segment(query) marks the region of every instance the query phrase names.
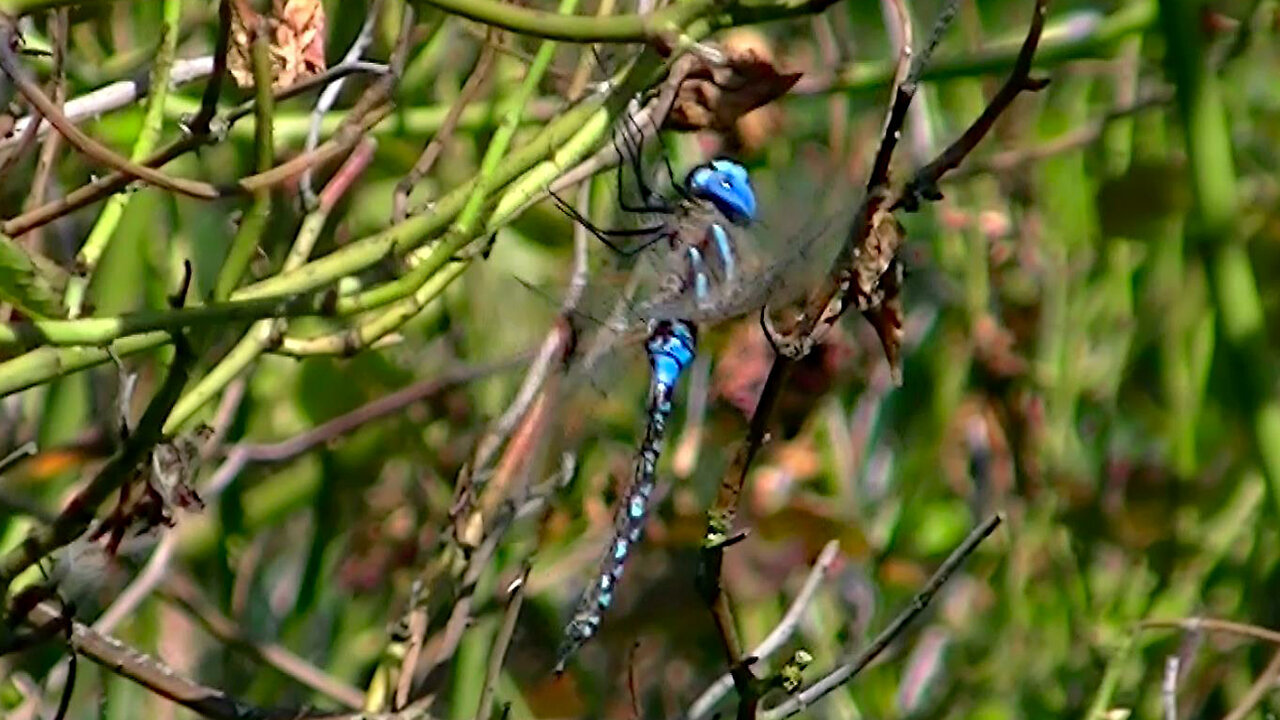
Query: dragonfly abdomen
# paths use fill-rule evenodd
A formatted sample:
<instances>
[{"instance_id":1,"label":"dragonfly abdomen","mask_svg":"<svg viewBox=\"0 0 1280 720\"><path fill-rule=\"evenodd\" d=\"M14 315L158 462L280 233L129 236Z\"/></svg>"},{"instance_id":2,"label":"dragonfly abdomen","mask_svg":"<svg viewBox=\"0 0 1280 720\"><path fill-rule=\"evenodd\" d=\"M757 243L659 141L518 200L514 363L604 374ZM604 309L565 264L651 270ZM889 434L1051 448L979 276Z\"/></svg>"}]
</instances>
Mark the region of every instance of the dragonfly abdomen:
<instances>
[{"instance_id":1,"label":"dragonfly abdomen","mask_svg":"<svg viewBox=\"0 0 1280 720\"><path fill-rule=\"evenodd\" d=\"M566 629L555 672L560 672L569 658L597 632L603 615L612 603L615 588L620 580L629 554L642 535L651 496L656 483L656 466L664 446L666 423L671 413L674 390L680 377L694 359L696 351L696 327L685 321L663 320L652 322L646 348L651 367L651 377L645 434L636 457L632 481L622 502L616 511L614 532L595 581L584 592Z\"/></svg>"}]
</instances>

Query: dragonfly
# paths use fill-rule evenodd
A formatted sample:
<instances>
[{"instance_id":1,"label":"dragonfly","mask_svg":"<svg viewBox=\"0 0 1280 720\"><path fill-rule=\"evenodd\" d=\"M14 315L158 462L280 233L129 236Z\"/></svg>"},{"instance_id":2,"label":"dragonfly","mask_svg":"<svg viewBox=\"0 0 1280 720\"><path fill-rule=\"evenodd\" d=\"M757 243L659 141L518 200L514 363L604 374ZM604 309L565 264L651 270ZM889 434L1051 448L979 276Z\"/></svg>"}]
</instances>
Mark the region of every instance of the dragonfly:
<instances>
[{"instance_id":1,"label":"dragonfly","mask_svg":"<svg viewBox=\"0 0 1280 720\"><path fill-rule=\"evenodd\" d=\"M742 233L757 220L757 200L747 169L734 160L719 157L690 169L682 183L676 183L669 162L665 165L677 197L671 201L648 185L641 170L640 141L632 148L626 131L621 134L628 146L622 156L630 159L642 201L638 206L624 199L621 168L618 174L619 205L629 213L656 216L658 221L642 227L618 230L599 229L569 205L553 195L562 210L616 252L627 256L649 248L657 250L666 269L658 290L635 309L645 326L644 348L651 368L644 431L633 465L631 482L615 512L613 533L592 583L583 591L565 630L555 669L558 674L577 651L595 635L614 597L628 557L641 539L678 382L697 355L698 326L746 314L764 305L768 282L747 284L747 269L738 249ZM638 239L639 244L629 251L617 243L618 238Z\"/></svg>"}]
</instances>

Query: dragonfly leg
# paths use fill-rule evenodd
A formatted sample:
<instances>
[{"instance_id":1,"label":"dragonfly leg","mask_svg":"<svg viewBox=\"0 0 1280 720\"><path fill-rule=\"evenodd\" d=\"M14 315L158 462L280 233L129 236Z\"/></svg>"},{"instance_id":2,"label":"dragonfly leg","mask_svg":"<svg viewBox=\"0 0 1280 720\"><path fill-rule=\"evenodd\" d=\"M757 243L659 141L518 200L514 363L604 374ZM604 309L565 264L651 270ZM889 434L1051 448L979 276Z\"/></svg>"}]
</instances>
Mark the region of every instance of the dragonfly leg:
<instances>
[{"instance_id":1,"label":"dragonfly leg","mask_svg":"<svg viewBox=\"0 0 1280 720\"><path fill-rule=\"evenodd\" d=\"M660 133L655 130L655 137L661 149L660 155L662 159L671 187L685 200L689 200L693 197L686 187L684 183L677 181L673 168L670 161L670 154L663 138Z\"/></svg>"},{"instance_id":2,"label":"dragonfly leg","mask_svg":"<svg viewBox=\"0 0 1280 720\"><path fill-rule=\"evenodd\" d=\"M642 201L642 205L632 205L626 201L621 167L617 177L617 187L619 203L624 210L634 213L651 213L672 214L675 209L646 182L643 167L643 151L644 133L630 112L623 114L623 123L613 141L620 156L631 169ZM635 129L635 136L631 136L631 128Z\"/></svg>"},{"instance_id":3,"label":"dragonfly leg","mask_svg":"<svg viewBox=\"0 0 1280 720\"><path fill-rule=\"evenodd\" d=\"M547 190L560 211L589 231L612 251L624 256L631 256L641 252L668 235L668 229L664 223L640 228L612 229L603 229L598 227L556 193ZM609 238L643 237L649 238L634 248L622 248Z\"/></svg>"}]
</instances>

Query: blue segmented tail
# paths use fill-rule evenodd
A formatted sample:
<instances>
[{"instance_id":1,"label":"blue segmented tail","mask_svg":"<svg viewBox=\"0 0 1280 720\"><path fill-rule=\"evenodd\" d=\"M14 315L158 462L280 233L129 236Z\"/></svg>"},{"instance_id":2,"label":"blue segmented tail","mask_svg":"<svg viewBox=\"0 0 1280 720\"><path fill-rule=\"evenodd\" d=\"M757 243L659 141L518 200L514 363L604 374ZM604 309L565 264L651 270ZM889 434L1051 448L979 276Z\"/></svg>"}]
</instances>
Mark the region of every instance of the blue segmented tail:
<instances>
[{"instance_id":1,"label":"blue segmented tail","mask_svg":"<svg viewBox=\"0 0 1280 720\"><path fill-rule=\"evenodd\" d=\"M652 367L645 434L636 457L631 485L615 513L614 532L594 582L584 591L565 630L555 669L557 673L562 672L566 663L598 630L602 617L612 602L616 586L621 578L627 557L643 531L650 497L655 485L655 469L663 448L667 420L671 413L674 390L679 378L694 359L696 351L696 326L684 321L662 320L651 323L646 349Z\"/></svg>"}]
</instances>

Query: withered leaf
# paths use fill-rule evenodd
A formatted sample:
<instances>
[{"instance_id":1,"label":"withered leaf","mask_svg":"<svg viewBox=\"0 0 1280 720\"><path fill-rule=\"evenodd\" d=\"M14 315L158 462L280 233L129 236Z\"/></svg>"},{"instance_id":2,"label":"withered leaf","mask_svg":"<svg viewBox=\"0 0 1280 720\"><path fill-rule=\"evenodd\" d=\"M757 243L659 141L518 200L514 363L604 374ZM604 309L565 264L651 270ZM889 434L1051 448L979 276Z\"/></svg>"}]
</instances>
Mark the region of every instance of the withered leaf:
<instances>
[{"instance_id":1,"label":"withered leaf","mask_svg":"<svg viewBox=\"0 0 1280 720\"><path fill-rule=\"evenodd\" d=\"M852 268L853 286L850 290L856 308L865 311L877 303L875 296L883 276L895 259L903 241L904 231L900 223L887 208L880 208L872 219L872 225L863 244L854 249Z\"/></svg>"},{"instance_id":2,"label":"withered leaf","mask_svg":"<svg viewBox=\"0 0 1280 720\"><path fill-rule=\"evenodd\" d=\"M666 122L668 128L680 131L709 129L723 132L729 130L741 116L772 101L788 92L799 80L802 73L781 73L772 60L754 47L724 49L725 63L713 63L701 58L683 79Z\"/></svg>"},{"instance_id":3,"label":"withered leaf","mask_svg":"<svg viewBox=\"0 0 1280 720\"><path fill-rule=\"evenodd\" d=\"M264 17L253 8L247 0L231 0L232 16L228 49L227 70L239 87L252 87L254 83L252 67L252 44L256 31L265 21Z\"/></svg>"},{"instance_id":4,"label":"withered leaf","mask_svg":"<svg viewBox=\"0 0 1280 720\"><path fill-rule=\"evenodd\" d=\"M146 535L157 527L174 527L174 508L189 511L202 511L205 505L194 489L194 477L198 467L200 446L213 434L210 428L203 427L192 433L179 435L172 440L157 444L147 459L135 468L129 481L122 486L115 506L88 537L92 542L106 536L106 549L109 554L115 555L126 536Z\"/></svg>"},{"instance_id":5,"label":"withered leaf","mask_svg":"<svg viewBox=\"0 0 1280 720\"><path fill-rule=\"evenodd\" d=\"M893 258L889 267L881 276L873 294L874 303L869 307L863 310L863 314L876 331L881 341L890 369L892 381L897 386L901 386L903 381L901 359L901 350L904 333L903 328L904 314L902 300L903 265L899 259Z\"/></svg>"},{"instance_id":6,"label":"withered leaf","mask_svg":"<svg viewBox=\"0 0 1280 720\"><path fill-rule=\"evenodd\" d=\"M322 72L326 69L325 48L326 16L321 0L273 0L273 29L272 56L277 65L276 87L291 85L305 77Z\"/></svg>"},{"instance_id":7,"label":"withered leaf","mask_svg":"<svg viewBox=\"0 0 1280 720\"><path fill-rule=\"evenodd\" d=\"M326 16L321 0L273 0L270 15L261 15L245 0L232 0L232 22L228 60L228 71L240 87L252 87L254 83L252 67L252 43L257 32L267 33L272 66L273 88L287 87L309 76L323 72L326 68L325 51Z\"/></svg>"},{"instance_id":8,"label":"withered leaf","mask_svg":"<svg viewBox=\"0 0 1280 720\"><path fill-rule=\"evenodd\" d=\"M193 487L194 477L198 469L200 448L212 435L212 429L203 426L192 433L181 434L171 441L158 444L152 454L152 466L148 481L151 487L159 496L166 506L192 510L201 510L205 506Z\"/></svg>"}]
</instances>

